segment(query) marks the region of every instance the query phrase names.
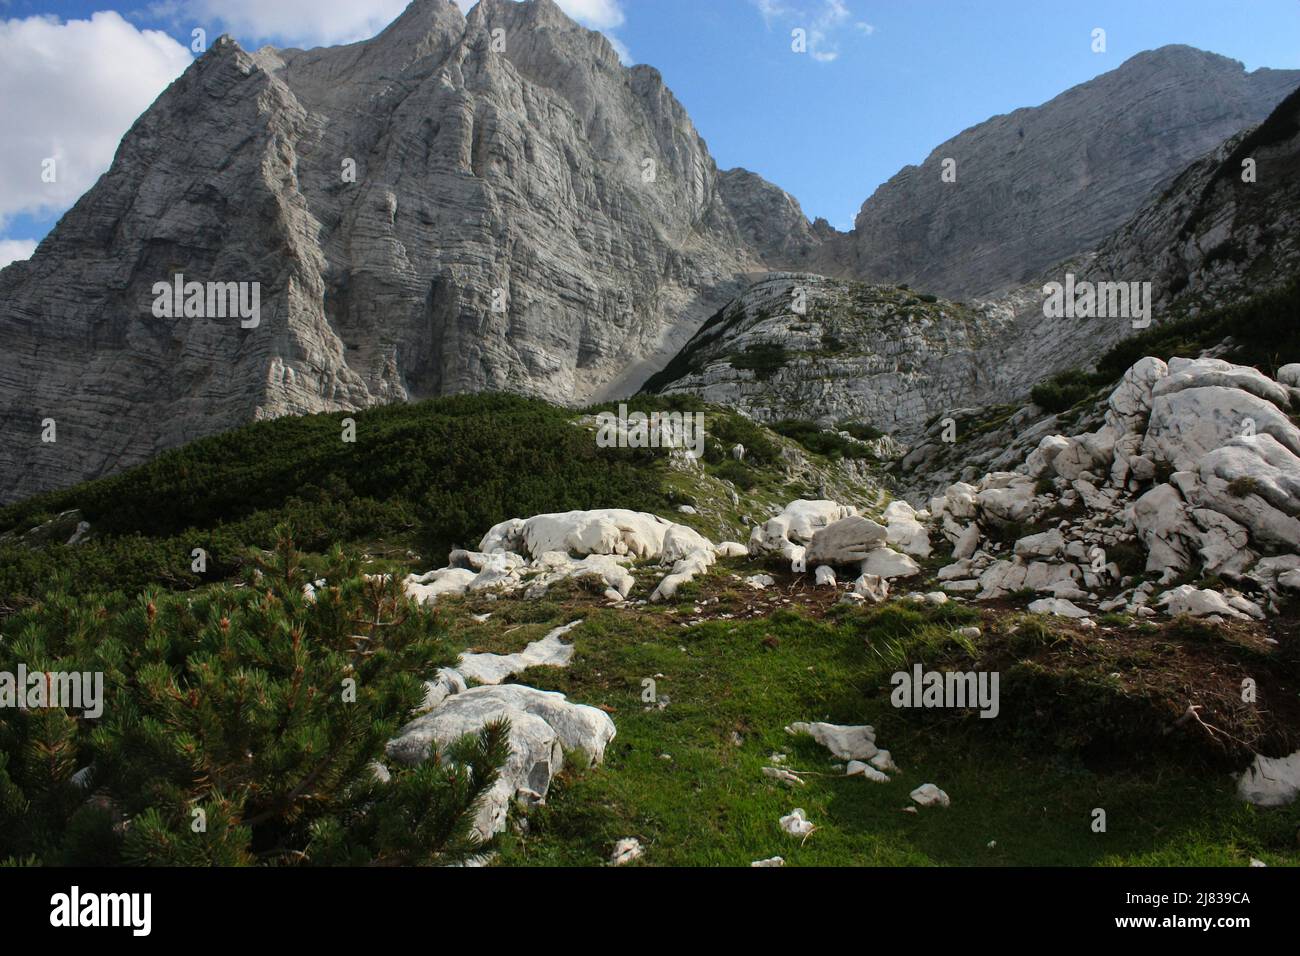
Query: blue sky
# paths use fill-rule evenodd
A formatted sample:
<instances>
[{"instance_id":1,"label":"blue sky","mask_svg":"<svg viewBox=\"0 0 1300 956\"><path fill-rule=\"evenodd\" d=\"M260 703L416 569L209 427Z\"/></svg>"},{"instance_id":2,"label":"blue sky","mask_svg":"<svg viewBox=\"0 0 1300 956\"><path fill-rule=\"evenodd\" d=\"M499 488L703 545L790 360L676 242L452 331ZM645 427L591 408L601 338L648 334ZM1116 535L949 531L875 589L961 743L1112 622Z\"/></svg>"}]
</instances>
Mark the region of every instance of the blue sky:
<instances>
[{"instance_id":1,"label":"blue sky","mask_svg":"<svg viewBox=\"0 0 1300 956\"><path fill-rule=\"evenodd\" d=\"M1248 67L1300 68L1300 2L1293 0L1092 0L1086 3L1029 0L556 0L586 24L606 31L630 60L655 65L685 105L722 168L745 165L792 193L810 214L847 229L864 198L902 166L921 161L937 144L989 116L1038 103L1117 65L1137 52L1171 43L1190 44L1239 59ZM0 264L30 248L107 165L114 145L132 120L187 63L191 27L231 32L244 44L314 45L369 36L401 10L404 0L147 0L135 3L88 0L0 0L0 119L11 145L0 144ZM67 159L59 186L31 186L33 165L54 152ZM809 51L801 56L791 51L791 30L807 31ZM1092 52L1092 30L1106 30L1106 52Z\"/></svg>"}]
</instances>

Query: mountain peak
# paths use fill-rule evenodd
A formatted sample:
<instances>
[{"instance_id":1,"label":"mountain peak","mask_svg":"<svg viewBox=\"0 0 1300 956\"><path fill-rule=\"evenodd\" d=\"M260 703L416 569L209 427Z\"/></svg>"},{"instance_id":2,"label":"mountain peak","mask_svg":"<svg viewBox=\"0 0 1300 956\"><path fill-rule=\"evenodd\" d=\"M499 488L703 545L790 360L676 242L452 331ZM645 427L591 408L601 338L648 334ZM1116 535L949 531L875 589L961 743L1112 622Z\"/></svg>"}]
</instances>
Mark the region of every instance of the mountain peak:
<instances>
[{"instance_id":1,"label":"mountain peak","mask_svg":"<svg viewBox=\"0 0 1300 956\"><path fill-rule=\"evenodd\" d=\"M852 251L841 271L858 279L900 281L956 298L993 295L1036 276L1041 269L1087 250L1120 227L1144 199L1193 162L1243 128L1262 121L1300 80L1300 71L1246 71L1240 62L1186 45L1170 45L1135 55L1118 67L1063 92L1042 105L991 118L938 146L921 165L906 168L878 189L863 206L856 220ZM942 163L955 161L956 182L941 177Z\"/></svg>"}]
</instances>

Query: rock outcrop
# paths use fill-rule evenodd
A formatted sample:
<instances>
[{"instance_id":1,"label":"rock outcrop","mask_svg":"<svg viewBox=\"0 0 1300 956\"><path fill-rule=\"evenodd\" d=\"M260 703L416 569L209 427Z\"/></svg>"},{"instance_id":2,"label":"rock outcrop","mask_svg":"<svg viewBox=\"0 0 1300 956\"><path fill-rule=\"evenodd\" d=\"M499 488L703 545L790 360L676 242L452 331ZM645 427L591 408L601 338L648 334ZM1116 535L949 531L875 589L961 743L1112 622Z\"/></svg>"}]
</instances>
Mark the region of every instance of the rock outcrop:
<instances>
[{"instance_id":1,"label":"rock outcrop","mask_svg":"<svg viewBox=\"0 0 1300 956\"><path fill-rule=\"evenodd\" d=\"M617 734L611 718L598 708L570 703L563 694L517 685L477 687L449 695L436 708L408 723L385 748L389 759L412 766L443 753L462 738L479 732L487 724L504 719L510 722L509 754L496 782L478 809L473 828L477 838L486 841L506 827L510 805L517 802L525 807L544 802L552 779L563 767L566 752L595 765L602 762L606 746Z\"/></svg>"},{"instance_id":2,"label":"rock outcrop","mask_svg":"<svg viewBox=\"0 0 1300 956\"><path fill-rule=\"evenodd\" d=\"M826 426L863 421L908 442L932 447L903 462L908 470L918 470L939 444L950 419L966 441L980 409L1025 400L1033 386L1057 372L1092 366L1105 351L1150 324L1232 302L1290 281L1300 265L1300 184L1293 172L1300 164L1300 93L1284 99L1260 126L1229 138L1189 167L1095 249L1041 270L1038 279L995 300L966 305L902 288L866 285L807 273L772 274L754 284L702 327L666 368L645 384L646 391L692 395L743 409L758 420L813 419ZM1065 281L1068 274L1077 283L1150 282L1151 315L1048 317L1044 309L1044 284ZM1033 428L1051 428L1027 408L990 442L984 461L1002 466L1023 460L1021 448L1007 448L1008 441L1039 440ZM962 456L973 469L982 449L964 443ZM1253 181L1243 181L1244 161L1253 160Z\"/></svg>"},{"instance_id":3,"label":"rock outcrop","mask_svg":"<svg viewBox=\"0 0 1300 956\"><path fill-rule=\"evenodd\" d=\"M1096 431L1074 436L1046 435L1015 471L989 473L973 484L957 482L930 500L929 510L940 531L954 546L954 561L938 573L945 591L992 599L1025 589L1051 595L1029 609L1073 618L1089 615L1080 605L1150 617L1158 613L1224 619L1260 619L1288 598L1288 575L1300 564L1300 429L1290 420L1293 407L1289 390L1256 370L1210 358L1161 360L1149 357L1135 363L1109 398L1104 422ZM1249 589L1251 596L1231 587L1221 592L1186 584L1159 591L1187 574L1218 575ZM1009 531L1025 531L1008 550L1003 543Z\"/></svg>"},{"instance_id":4,"label":"rock outcrop","mask_svg":"<svg viewBox=\"0 0 1300 956\"><path fill-rule=\"evenodd\" d=\"M1020 364L1005 344L1015 317L1011 311L996 304L974 308L891 287L871 286L805 273L774 273L757 282L704 325L665 369L645 383L646 390L669 394L698 394L706 401L735 406L760 421L813 418L827 425L851 421L864 422L891 434L914 435L936 410L984 404L1029 387L1042 372Z\"/></svg>"},{"instance_id":5,"label":"rock outcrop","mask_svg":"<svg viewBox=\"0 0 1300 956\"><path fill-rule=\"evenodd\" d=\"M745 548L730 541L717 546L691 528L650 514L619 509L544 515L501 522L487 532L476 551L453 550L448 567L405 579L406 594L422 603L434 603L440 595L480 592L521 593L530 597L542 597L551 586L565 580L590 581L615 603L626 600L637 582L628 567L635 561L655 561L668 568L649 598L656 601L672 598L680 585L707 571L720 555L745 554ZM552 646L537 649L544 655L556 650Z\"/></svg>"}]
</instances>

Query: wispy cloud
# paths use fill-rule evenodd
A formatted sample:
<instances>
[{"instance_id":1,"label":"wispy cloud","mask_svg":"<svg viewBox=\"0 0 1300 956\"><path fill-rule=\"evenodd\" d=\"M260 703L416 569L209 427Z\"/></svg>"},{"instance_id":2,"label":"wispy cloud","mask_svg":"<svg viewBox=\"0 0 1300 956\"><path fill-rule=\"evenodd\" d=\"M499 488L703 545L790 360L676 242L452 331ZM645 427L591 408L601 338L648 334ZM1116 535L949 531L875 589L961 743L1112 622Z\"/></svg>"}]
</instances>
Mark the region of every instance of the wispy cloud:
<instances>
[{"instance_id":1,"label":"wispy cloud","mask_svg":"<svg viewBox=\"0 0 1300 956\"><path fill-rule=\"evenodd\" d=\"M28 259L36 249L38 243L34 240L22 239L0 239L0 269L16 261Z\"/></svg>"},{"instance_id":2,"label":"wispy cloud","mask_svg":"<svg viewBox=\"0 0 1300 956\"><path fill-rule=\"evenodd\" d=\"M192 60L188 50L163 32L139 29L114 12L96 12L87 19L62 21L53 15L0 21L0 124L6 135L0 137L0 229L13 217L25 214L39 217L66 210L109 166L122 136L139 115ZM22 259L23 239L5 248L4 256Z\"/></svg>"},{"instance_id":3,"label":"wispy cloud","mask_svg":"<svg viewBox=\"0 0 1300 956\"><path fill-rule=\"evenodd\" d=\"M751 0L769 28L777 26L805 29L809 56L819 62L832 62L840 57L840 48L845 36L851 32L861 36L869 36L875 33L875 26L855 16L845 0Z\"/></svg>"}]
</instances>

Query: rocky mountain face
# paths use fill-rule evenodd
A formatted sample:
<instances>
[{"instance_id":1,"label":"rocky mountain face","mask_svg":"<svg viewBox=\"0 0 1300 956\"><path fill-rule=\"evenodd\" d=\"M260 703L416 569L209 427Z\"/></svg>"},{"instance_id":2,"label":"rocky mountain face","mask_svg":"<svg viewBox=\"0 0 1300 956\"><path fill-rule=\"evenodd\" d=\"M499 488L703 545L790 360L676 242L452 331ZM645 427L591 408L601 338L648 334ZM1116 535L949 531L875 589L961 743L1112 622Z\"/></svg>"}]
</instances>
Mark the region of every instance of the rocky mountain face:
<instances>
[{"instance_id":1,"label":"rocky mountain face","mask_svg":"<svg viewBox=\"0 0 1300 956\"><path fill-rule=\"evenodd\" d=\"M1134 217L1099 246L1095 259L1084 268L1089 275L1150 279L1164 302L1214 305L1245 296L1296 274L1300 265L1300 97L1299 88L1279 104L1263 123L1232 137L1183 171L1161 194L1143 206Z\"/></svg>"},{"instance_id":2,"label":"rocky mountain face","mask_svg":"<svg viewBox=\"0 0 1300 956\"><path fill-rule=\"evenodd\" d=\"M1262 120L1300 83L1300 71L1259 70L1247 74L1240 62L1188 47L1169 46L1134 56L1117 69L1071 89L1042 105L991 118L939 146L918 166L908 166L881 187L864 203L851 236L816 251L805 267L815 271L870 281L904 282L952 298L993 295L1032 278L1045 267L1090 249L1122 225L1148 196L1229 137ZM943 181L944 161L955 160L955 182Z\"/></svg>"},{"instance_id":3,"label":"rocky mountain face","mask_svg":"<svg viewBox=\"0 0 1300 956\"><path fill-rule=\"evenodd\" d=\"M245 51L225 36L165 92L126 135L111 169L55 228L31 259L0 272L0 418L10 439L0 446L0 499L10 500L137 463L162 449L251 420L482 390L513 390L568 404L591 400L630 375L637 383L674 353L704 318L744 288L741 276L766 271L765 257L817 241L793 200L749 173L723 177L684 110L650 66L623 67L607 40L572 23L551 0L484 0L465 17L451 0L418 0L373 40L333 49ZM260 320L156 316L154 286L179 274L187 281L259 283ZM55 441L41 441L46 419L54 419Z\"/></svg>"},{"instance_id":4,"label":"rocky mountain face","mask_svg":"<svg viewBox=\"0 0 1300 956\"><path fill-rule=\"evenodd\" d=\"M916 430L935 410L991 401L1000 392L999 381L1016 373L991 361L1015 316L997 304L973 308L900 289L838 280L807 273L777 273L758 282L708 322L664 371L647 383L647 389L668 394L694 393L707 401L739 408L758 420L803 419L833 424L849 421L868 423L887 433L906 435Z\"/></svg>"},{"instance_id":5,"label":"rocky mountain face","mask_svg":"<svg viewBox=\"0 0 1300 956\"><path fill-rule=\"evenodd\" d=\"M724 202L734 218L743 238L758 251L771 268L793 269L815 257L819 249L830 240L845 237L821 217L811 224L796 199L756 174L744 169L732 169L719 176L719 186Z\"/></svg>"},{"instance_id":6,"label":"rocky mountain face","mask_svg":"<svg viewBox=\"0 0 1300 956\"><path fill-rule=\"evenodd\" d=\"M1043 287L1049 282L1086 284L1150 282L1151 323L1222 305L1279 285L1295 275L1300 261L1300 186L1293 172L1300 167L1300 90L1284 100L1262 124L1228 139L1189 167L1093 251L1053 264L1032 281L998 298L967 306L901 287L869 285L805 273L774 274L757 283L704 326L665 370L646 384L649 391L700 394L705 400L739 407L760 420L810 419L826 425L862 420L906 440L918 439L928 427L931 442L938 442L937 417L976 421L979 407L1024 401L1033 385L1058 372L1091 366L1107 349L1139 331L1144 319L1135 315L1047 317ZM996 455L1040 434L1035 430L1052 423L1029 409L1013 418L988 450Z\"/></svg>"}]
</instances>

